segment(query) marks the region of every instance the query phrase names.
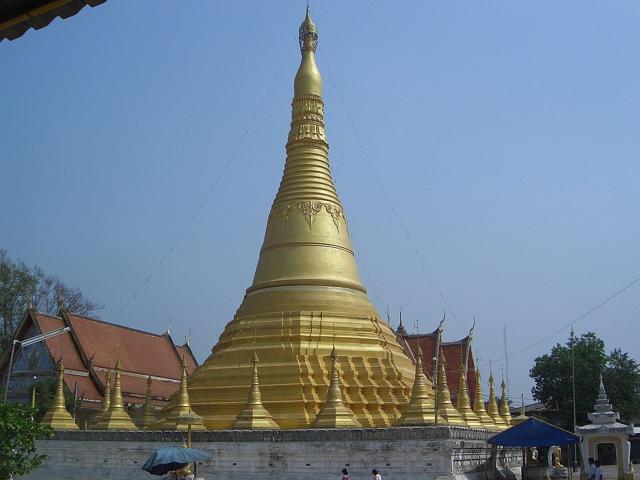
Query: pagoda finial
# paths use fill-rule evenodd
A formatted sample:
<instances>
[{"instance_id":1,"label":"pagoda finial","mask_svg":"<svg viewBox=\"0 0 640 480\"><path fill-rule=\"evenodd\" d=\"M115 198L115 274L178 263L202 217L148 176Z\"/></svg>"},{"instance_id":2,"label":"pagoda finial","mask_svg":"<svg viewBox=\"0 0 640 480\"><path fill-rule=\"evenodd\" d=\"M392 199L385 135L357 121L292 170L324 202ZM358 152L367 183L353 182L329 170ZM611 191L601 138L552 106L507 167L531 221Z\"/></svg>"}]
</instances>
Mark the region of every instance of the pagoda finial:
<instances>
[{"instance_id":1,"label":"pagoda finial","mask_svg":"<svg viewBox=\"0 0 640 480\"><path fill-rule=\"evenodd\" d=\"M142 417L140 421L140 428L145 429L149 429L153 428L152 426L157 420L155 416L153 403L152 402L152 380L151 376L148 376L147 381L147 387L145 401L143 408L143 412Z\"/></svg>"},{"instance_id":2,"label":"pagoda finial","mask_svg":"<svg viewBox=\"0 0 640 480\"><path fill-rule=\"evenodd\" d=\"M500 416L505 422L507 427L512 424L512 417L510 411L508 400L508 391L506 382L503 376L501 384L501 397L499 405L499 412Z\"/></svg>"},{"instance_id":3,"label":"pagoda finial","mask_svg":"<svg viewBox=\"0 0 640 480\"><path fill-rule=\"evenodd\" d=\"M501 430L507 427L505 420L500 416L495 388L495 383L494 378L492 373L490 373L489 380L489 398L487 406L487 411L488 415L492 418L495 423L496 427Z\"/></svg>"},{"instance_id":4,"label":"pagoda finial","mask_svg":"<svg viewBox=\"0 0 640 480\"><path fill-rule=\"evenodd\" d=\"M525 412L524 398L524 394L522 392L521 395L521 405L520 414L512 418L511 423L511 425L516 425L525 421L528 419Z\"/></svg>"},{"instance_id":5,"label":"pagoda finial","mask_svg":"<svg viewBox=\"0 0 640 480\"><path fill-rule=\"evenodd\" d=\"M261 395L259 387L258 370L259 357L254 349L252 359L252 380L246 404L244 408L238 416L232 428L243 430L266 429L280 429L279 425L275 422L270 414L264 406L261 399Z\"/></svg>"},{"instance_id":6,"label":"pagoda finial","mask_svg":"<svg viewBox=\"0 0 640 480\"><path fill-rule=\"evenodd\" d=\"M482 428L482 424L478 416L472 410L468 393L467 368L463 365L460 370L459 385L456 407L463 419L469 427L476 428Z\"/></svg>"},{"instance_id":7,"label":"pagoda finial","mask_svg":"<svg viewBox=\"0 0 640 480\"><path fill-rule=\"evenodd\" d=\"M474 399L473 407L473 411L480 420L482 424L485 428L491 429L495 429L496 427L495 421L493 419L486 411L483 397L482 390L481 376L480 371L476 368L476 389Z\"/></svg>"},{"instance_id":8,"label":"pagoda finial","mask_svg":"<svg viewBox=\"0 0 640 480\"><path fill-rule=\"evenodd\" d=\"M452 404L450 392L448 386L446 374L446 360L444 355L442 346L440 345L438 356L438 364L437 393L437 406L438 424L446 425L467 426L467 424L461 415Z\"/></svg>"},{"instance_id":9,"label":"pagoda finial","mask_svg":"<svg viewBox=\"0 0 640 480\"><path fill-rule=\"evenodd\" d=\"M415 361L415 373L411 397L404 409L398 423L402 426L435 424L435 412L433 399L423 371L422 362L423 354L419 340L415 352L416 363Z\"/></svg>"},{"instance_id":10,"label":"pagoda finial","mask_svg":"<svg viewBox=\"0 0 640 480\"><path fill-rule=\"evenodd\" d=\"M299 29L299 44L302 51L310 51L315 52L318 40L318 32L316 26L311 18L309 2L307 4L305 17Z\"/></svg>"},{"instance_id":11,"label":"pagoda finial","mask_svg":"<svg viewBox=\"0 0 640 480\"><path fill-rule=\"evenodd\" d=\"M101 415L99 420L95 423L94 428L101 430L135 430L137 429L125 407L123 398L121 382L121 375L122 367L119 358L115 365L115 374L113 394L108 411Z\"/></svg>"},{"instance_id":12,"label":"pagoda finial","mask_svg":"<svg viewBox=\"0 0 640 480\"><path fill-rule=\"evenodd\" d=\"M41 421L41 425L46 425L56 430L79 430L79 429L73 418L66 409L64 393L64 366L63 359L59 358L56 391L52 407L46 412Z\"/></svg>"},{"instance_id":13,"label":"pagoda finial","mask_svg":"<svg viewBox=\"0 0 640 480\"><path fill-rule=\"evenodd\" d=\"M338 359L335 346L334 344L331 353L331 357L332 361L330 382L325 403L322 406L315 419L314 424L314 428L340 428L361 427L360 423L358 422L349 406L344 402L339 378L338 367Z\"/></svg>"}]
</instances>

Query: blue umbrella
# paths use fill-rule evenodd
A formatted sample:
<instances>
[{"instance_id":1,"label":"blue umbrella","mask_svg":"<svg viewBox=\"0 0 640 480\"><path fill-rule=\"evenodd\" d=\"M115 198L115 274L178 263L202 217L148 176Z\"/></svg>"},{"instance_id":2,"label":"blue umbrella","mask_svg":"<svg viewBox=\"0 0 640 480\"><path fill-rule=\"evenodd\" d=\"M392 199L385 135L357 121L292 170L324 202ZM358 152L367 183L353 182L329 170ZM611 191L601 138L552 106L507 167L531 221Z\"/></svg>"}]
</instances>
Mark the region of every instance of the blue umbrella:
<instances>
[{"instance_id":1,"label":"blue umbrella","mask_svg":"<svg viewBox=\"0 0 640 480\"><path fill-rule=\"evenodd\" d=\"M161 447L152 454L142 467L143 470L155 475L163 475L171 471L179 470L192 462L209 459L210 454L196 449L175 446Z\"/></svg>"}]
</instances>

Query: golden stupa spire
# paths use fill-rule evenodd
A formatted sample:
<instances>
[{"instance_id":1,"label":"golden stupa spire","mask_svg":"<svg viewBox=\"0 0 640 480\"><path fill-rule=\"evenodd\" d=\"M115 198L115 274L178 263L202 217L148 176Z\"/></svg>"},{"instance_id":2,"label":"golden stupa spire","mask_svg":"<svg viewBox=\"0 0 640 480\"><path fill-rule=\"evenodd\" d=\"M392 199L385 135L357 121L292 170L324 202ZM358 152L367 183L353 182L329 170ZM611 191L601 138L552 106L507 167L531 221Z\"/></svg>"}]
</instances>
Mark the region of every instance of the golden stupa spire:
<instances>
[{"instance_id":1,"label":"golden stupa spire","mask_svg":"<svg viewBox=\"0 0 640 480\"><path fill-rule=\"evenodd\" d=\"M437 405L436 409L438 417L438 424L442 425L463 426L468 426L458 410L453 406L447 381L446 372L446 362L442 347L440 344L438 356L438 371L436 399Z\"/></svg>"},{"instance_id":2,"label":"golden stupa spire","mask_svg":"<svg viewBox=\"0 0 640 480\"><path fill-rule=\"evenodd\" d=\"M512 417L510 411L508 400L508 394L507 385L504 378L502 378L501 387L501 396L499 404L499 412L500 416L504 421L507 427L511 426L512 422Z\"/></svg>"},{"instance_id":3,"label":"golden stupa spire","mask_svg":"<svg viewBox=\"0 0 640 480\"><path fill-rule=\"evenodd\" d=\"M239 414L233 427L235 429L253 430L254 429L280 429L278 425L273 419L262 403L259 386L258 373L258 366L259 360L256 352L254 351L252 362L252 380L246 405L240 414Z\"/></svg>"},{"instance_id":4,"label":"golden stupa spire","mask_svg":"<svg viewBox=\"0 0 640 480\"><path fill-rule=\"evenodd\" d=\"M163 414L161 419L154 424L153 428L172 430L187 430L189 426L180 419L192 411L188 387L188 372L185 358L183 355L181 366L181 376L179 389L175 397L173 397L169 404L163 408ZM207 430L202 424L192 424L192 430Z\"/></svg>"},{"instance_id":5,"label":"golden stupa spire","mask_svg":"<svg viewBox=\"0 0 640 480\"><path fill-rule=\"evenodd\" d=\"M121 374L122 368L119 358L115 366L115 374L113 394L108 411L104 413L94 426L95 429L104 430L135 430L137 429L125 407L122 394L121 379Z\"/></svg>"},{"instance_id":6,"label":"golden stupa spire","mask_svg":"<svg viewBox=\"0 0 640 480\"><path fill-rule=\"evenodd\" d=\"M43 417L40 423L56 430L78 430L79 428L71 415L66 409L64 393L64 364L62 358L61 358L58 364L57 384L53 404Z\"/></svg>"},{"instance_id":7,"label":"golden stupa spire","mask_svg":"<svg viewBox=\"0 0 640 480\"><path fill-rule=\"evenodd\" d=\"M423 354L419 340L415 353L416 362L415 363L415 373L411 397L409 401L403 410L401 418L399 420L398 424L404 426L433 424L435 420L434 412L435 414L432 389L428 383L423 371L422 362Z\"/></svg>"},{"instance_id":8,"label":"golden stupa spire","mask_svg":"<svg viewBox=\"0 0 640 480\"><path fill-rule=\"evenodd\" d=\"M95 429L103 417L109 409L111 401L111 381L110 372L106 371L105 377L104 392L100 410L93 415L90 425L90 428Z\"/></svg>"},{"instance_id":9,"label":"golden stupa spire","mask_svg":"<svg viewBox=\"0 0 640 480\"><path fill-rule=\"evenodd\" d=\"M521 394L522 399L521 402L521 407L519 415L513 417L511 421L511 425L516 425L523 422L527 420L528 418L525 412L524 398L524 394Z\"/></svg>"},{"instance_id":10,"label":"golden stupa spire","mask_svg":"<svg viewBox=\"0 0 640 480\"><path fill-rule=\"evenodd\" d=\"M316 61L318 30L308 9L299 30L300 63L294 82L290 129L285 147L286 159L279 187L271 207L253 280L231 322L227 325L209 357L190 380L191 402L209 429L230 429L235 421L234 413L242 410L246 404L248 384L236 380L243 377L246 360L254 349L260 358L269 361L259 368L262 398L274 420L283 428L309 428L324 399L308 393L314 391L317 379L323 375L323 361L331 352L332 342L322 325L335 324L335 346L344 360L342 381L350 396L351 408L359 423L368 427L388 427L400 414L398 406L408 402L413 376L413 365L400 346L392 329L380 316L369 300L360 278L343 208L332 178L329 160L329 146L325 131L322 80ZM240 197L252 193L240 186L237 190ZM256 331L255 345L246 341Z\"/></svg>"},{"instance_id":11,"label":"golden stupa spire","mask_svg":"<svg viewBox=\"0 0 640 480\"><path fill-rule=\"evenodd\" d=\"M473 406L473 411L479 419L484 427L490 429L495 429L496 427L495 421L493 419L486 411L482 392L482 388L481 377L479 369L476 369L476 387Z\"/></svg>"},{"instance_id":12,"label":"golden stupa spire","mask_svg":"<svg viewBox=\"0 0 640 480\"><path fill-rule=\"evenodd\" d=\"M151 376L148 376L147 381L147 388L145 402L143 408L143 412L139 423L139 427L143 429L151 429L157 420L155 414L155 410L152 401L152 391L151 387L152 383L152 379Z\"/></svg>"},{"instance_id":13,"label":"golden stupa spire","mask_svg":"<svg viewBox=\"0 0 640 480\"><path fill-rule=\"evenodd\" d=\"M467 369L463 366L460 371L459 386L457 397L457 402L456 407L463 419L469 427L478 428L482 428L483 426L479 418L473 411L470 404L470 399L468 394L467 377Z\"/></svg>"},{"instance_id":14,"label":"golden stupa spire","mask_svg":"<svg viewBox=\"0 0 640 480\"><path fill-rule=\"evenodd\" d=\"M487 405L487 413L493 420L495 424L498 429L503 429L507 427L507 425L504 420L500 415L499 409L497 403L497 398L495 388L495 382L492 373L490 373L489 380L489 397Z\"/></svg>"},{"instance_id":15,"label":"golden stupa spire","mask_svg":"<svg viewBox=\"0 0 640 480\"><path fill-rule=\"evenodd\" d=\"M334 346L331 353L332 360L330 381L325 402L318 413L313 425L316 428L356 428L361 426L355 417L348 405L344 402L338 372L338 361L336 351Z\"/></svg>"}]
</instances>

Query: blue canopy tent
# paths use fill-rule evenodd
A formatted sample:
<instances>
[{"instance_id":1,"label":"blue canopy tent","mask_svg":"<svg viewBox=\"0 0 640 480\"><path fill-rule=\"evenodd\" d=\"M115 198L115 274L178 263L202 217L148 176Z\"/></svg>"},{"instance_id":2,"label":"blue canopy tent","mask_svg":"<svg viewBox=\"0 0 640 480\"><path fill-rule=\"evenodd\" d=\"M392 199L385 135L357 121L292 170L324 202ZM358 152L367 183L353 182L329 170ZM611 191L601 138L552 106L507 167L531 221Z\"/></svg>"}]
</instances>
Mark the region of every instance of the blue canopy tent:
<instances>
[{"instance_id":1,"label":"blue canopy tent","mask_svg":"<svg viewBox=\"0 0 640 480\"><path fill-rule=\"evenodd\" d=\"M488 439L487 442L493 445L497 445L507 447L547 447L555 445L563 445L574 444L579 442L580 437L536 418L530 417L529 419L502 432Z\"/></svg>"}]
</instances>

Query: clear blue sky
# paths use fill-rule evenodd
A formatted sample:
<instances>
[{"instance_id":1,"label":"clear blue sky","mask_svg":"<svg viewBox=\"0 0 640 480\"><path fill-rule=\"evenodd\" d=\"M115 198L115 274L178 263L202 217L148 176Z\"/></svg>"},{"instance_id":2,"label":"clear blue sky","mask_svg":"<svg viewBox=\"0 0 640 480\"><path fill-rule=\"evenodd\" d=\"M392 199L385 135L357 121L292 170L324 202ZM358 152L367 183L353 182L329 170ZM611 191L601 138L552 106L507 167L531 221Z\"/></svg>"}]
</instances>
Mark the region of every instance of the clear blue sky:
<instances>
[{"instance_id":1,"label":"clear blue sky","mask_svg":"<svg viewBox=\"0 0 640 480\"><path fill-rule=\"evenodd\" d=\"M334 175L348 218L361 273L382 315L388 304L395 322L401 306L407 325L418 319L423 332L435 328L443 310L442 292L450 307L446 329L447 341L463 337L476 314L480 364L492 359L499 376L505 324L511 352L525 346L564 325L640 275L640 132L640 5L637 1L443 2L366 2L316 1L311 10L320 32L319 63L325 82L326 120ZM269 209L282 173L294 74L300 61L296 34L304 12L305 1L175 2L110 0L102 5L0 45L0 138L0 245L14 258L37 264L106 306L101 318L161 333L172 320L174 338L181 342L191 329L193 349L202 361L237 307L252 278ZM619 347L640 358L640 287L639 283L576 325L578 335L592 329L606 341L607 349ZM569 336L567 330L510 359L511 395L531 397L528 374L533 358ZM412 245L427 265L427 275Z\"/></svg>"}]
</instances>

